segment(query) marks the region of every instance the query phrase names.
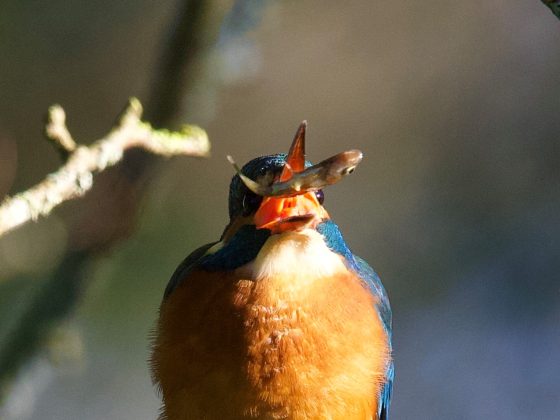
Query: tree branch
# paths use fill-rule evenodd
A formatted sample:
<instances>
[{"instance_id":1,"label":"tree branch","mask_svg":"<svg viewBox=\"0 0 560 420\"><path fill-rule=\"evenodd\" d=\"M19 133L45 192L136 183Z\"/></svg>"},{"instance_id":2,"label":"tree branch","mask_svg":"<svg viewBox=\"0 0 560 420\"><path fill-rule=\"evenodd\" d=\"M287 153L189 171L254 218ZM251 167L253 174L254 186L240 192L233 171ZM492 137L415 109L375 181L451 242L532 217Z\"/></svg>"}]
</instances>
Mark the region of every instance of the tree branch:
<instances>
[{"instance_id":1,"label":"tree branch","mask_svg":"<svg viewBox=\"0 0 560 420\"><path fill-rule=\"evenodd\" d=\"M135 228L139 205L146 190L146 186L158 168L153 155L137 147L125 154L122 162L112 171L106 171L96 180L95 187L81 200L77 209L68 218L68 248L58 267L41 280L39 290L33 294L17 324L0 344L0 405L4 396L10 395L10 384L20 367L40 349L53 327L68 316L75 308L83 290L91 279L88 269L95 261L100 252L106 252L127 237ZM166 26L168 44L162 44L160 49L165 52L162 64L156 71L147 104L147 118L157 127L170 126L183 118L185 99L195 86L210 69L201 68L218 35L224 14L229 10L229 0L177 0L176 22ZM179 96L171 101L159 101L168 91ZM160 90L162 80L168 85L163 94ZM103 223L92 223L92 215ZM177 59L173 56L186 58Z\"/></svg>"},{"instance_id":2,"label":"tree branch","mask_svg":"<svg viewBox=\"0 0 560 420\"><path fill-rule=\"evenodd\" d=\"M555 15L557 17L560 19L560 0L541 0L544 4L548 6L550 9Z\"/></svg>"},{"instance_id":3,"label":"tree branch","mask_svg":"<svg viewBox=\"0 0 560 420\"><path fill-rule=\"evenodd\" d=\"M0 206L0 236L26 222L49 214L53 209L64 201L83 196L93 186L93 175L120 162L126 149L141 148L152 153L168 157L174 155L205 156L209 154L210 144L204 130L195 126L184 126L180 132L153 129L149 123L141 121L142 107L139 101L133 98L113 129L108 135L89 146L77 146L65 125L65 114L61 106L54 106L49 109L49 116L46 128L47 136L66 157L66 163L40 183L26 191L4 200Z\"/></svg>"}]
</instances>

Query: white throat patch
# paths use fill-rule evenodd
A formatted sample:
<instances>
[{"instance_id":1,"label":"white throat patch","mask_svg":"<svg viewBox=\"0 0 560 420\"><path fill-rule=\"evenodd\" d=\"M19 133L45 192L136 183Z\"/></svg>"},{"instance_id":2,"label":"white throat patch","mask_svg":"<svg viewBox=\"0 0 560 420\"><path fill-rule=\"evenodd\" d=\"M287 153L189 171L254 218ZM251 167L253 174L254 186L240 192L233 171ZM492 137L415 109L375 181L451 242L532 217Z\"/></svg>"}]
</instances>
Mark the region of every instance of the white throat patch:
<instances>
[{"instance_id":1,"label":"white throat patch","mask_svg":"<svg viewBox=\"0 0 560 420\"><path fill-rule=\"evenodd\" d=\"M309 280L332 275L343 272L347 270L340 256L332 251L327 247L321 234L311 228L296 232L292 231L270 236L253 262L253 275L256 280L260 280L273 277L296 278Z\"/></svg>"}]
</instances>

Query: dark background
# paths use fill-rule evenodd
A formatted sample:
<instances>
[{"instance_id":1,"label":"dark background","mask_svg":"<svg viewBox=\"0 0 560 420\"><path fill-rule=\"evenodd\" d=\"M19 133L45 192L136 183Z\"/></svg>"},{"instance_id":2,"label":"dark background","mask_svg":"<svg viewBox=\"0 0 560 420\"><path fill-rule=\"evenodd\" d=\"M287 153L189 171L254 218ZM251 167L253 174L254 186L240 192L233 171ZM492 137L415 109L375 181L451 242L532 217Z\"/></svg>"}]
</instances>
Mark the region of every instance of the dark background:
<instances>
[{"instance_id":1,"label":"dark background","mask_svg":"<svg viewBox=\"0 0 560 420\"><path fill-rule=\"evenodd\" d=\"M166 161L147 188L136 233L88 267L89 280L74 316L56 328L47 348L28 361L4 406L3 417L22 419L154 419L160 402L148 376L149 336L165 284L179 261L198 245L217 239L227 221L227 189L232 170L224 155L231 154L241 163L261 154L286 151L300 120L308 119L308 157L315 162L345 149L360 148L366 157L354 175L326 191L325 206L341 228L350 247L374 266L384 281L393 305L396 378L391 414L393 419L560 419L560 243L560 117L560 22L538 1L403 2L310 0L306 1L245 2L245 14L229 14L215 50L205 60L203 75L189 94L184 121L206 127L213 147L211 160L177 158ZM27 189L61 164L57 155L42 137L43 117L49 105L59 102L67 110L69 128L79 142L87 143L104 135L129 96L147 97L167 29L177 10L176 1L3 1L0 16L0 194ZM0 341L14 328L32 290L56 266L69 245L64 208L39 223L28 225L0 240Z\"/></svg>"}]
</instances>

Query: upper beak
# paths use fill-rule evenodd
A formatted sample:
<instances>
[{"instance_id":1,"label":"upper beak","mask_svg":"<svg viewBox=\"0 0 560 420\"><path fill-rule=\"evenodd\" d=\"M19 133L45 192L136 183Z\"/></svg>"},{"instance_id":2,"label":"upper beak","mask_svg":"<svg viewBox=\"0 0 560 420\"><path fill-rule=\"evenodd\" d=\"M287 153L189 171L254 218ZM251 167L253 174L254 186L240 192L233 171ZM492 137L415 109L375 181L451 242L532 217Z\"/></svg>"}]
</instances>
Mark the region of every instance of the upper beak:
<instances>
[{"instance_id":1,"label":"upper beak","mask_svg":"<svg viewBox=\"0 0 560 420\"><path fill-rule=\"evenodd\" d=\"M307 125L307 121L305 119L300 125L295 135L287 156L286 159L287 166L286 164L279 178L280 182L289 180L293 172L302 172L305 168L305 137Z\"/></svg>"},{"instance_id":2,"label":"upper beak","mask_svg":"<svg viewBox=\"0 0 560 420\"><path fill-rule=\"evenodd\" d=\"M296 230L307 226L313 223L329 218L329 215L318 201L313 191L302 191L301 194L288 197L264 197L262 202L254 217L255 224L257 228L265 228L270 230L274 233L278 233L290 230ZM303 121L300 125L296 133L293 141L286 158L286 164L278 180L280 182L289 180L293 172L299 172L305 170L305 137L307 122Z\"/></svg>"}]
</instances>

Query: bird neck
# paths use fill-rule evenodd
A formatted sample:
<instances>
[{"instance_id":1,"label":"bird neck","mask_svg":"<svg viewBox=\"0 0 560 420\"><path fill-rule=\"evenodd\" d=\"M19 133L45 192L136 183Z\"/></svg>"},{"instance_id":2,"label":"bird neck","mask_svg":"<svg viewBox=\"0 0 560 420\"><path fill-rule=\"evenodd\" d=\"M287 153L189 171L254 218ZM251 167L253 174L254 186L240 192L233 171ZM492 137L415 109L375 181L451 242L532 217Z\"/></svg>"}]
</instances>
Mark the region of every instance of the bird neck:
<instances>
[{"instance_id":1,"label":"bird neck","mask_svg":"<svg viewBox=\"0 0 560 420\"><path fill-rule=\"evenodd\" d=\"M269 248L276 250L280 249L284 250L292 246L296 249L304 243L315 244L309 248L310 256L320 249L318 242L322 242L322 246L344 258L345 263L348 267L357 271L356 264L352 253L346 244L337 225L329 219L317 225L316 229L307 229L301 232L307 232L303 237L299 232L287 232L277 235L272 235L268 229L257 229L253 224L244 224L237 228L233 234L231 229L227 228L220 242L213 246L201 260L201 268L209 271L232 270L240 267L256 259L264 246L270 242ZM287 262L283 255L289 255L281 252L279 261ZM314 241L309 242L312 237ZM282 244L281 248L277 247Z\"/></svg>"},{"instance_id":2,"label":"bird neck","mask_svg":"<svg viewBox=\"0 0 560 420\"><path fill-rule=\"evenodd\" d=\"M317 278L333 276L340 272L345 272L346 268L340 256L329 249L326 244L322 235L314 229L306 229L299 231L291 231L280 234L272 235L264 244L252 264L252 270L253 278L257 280L269 278L301 279L297 284L298 287L305 287L306 282Z\"/></svg>"}]
</instances>

